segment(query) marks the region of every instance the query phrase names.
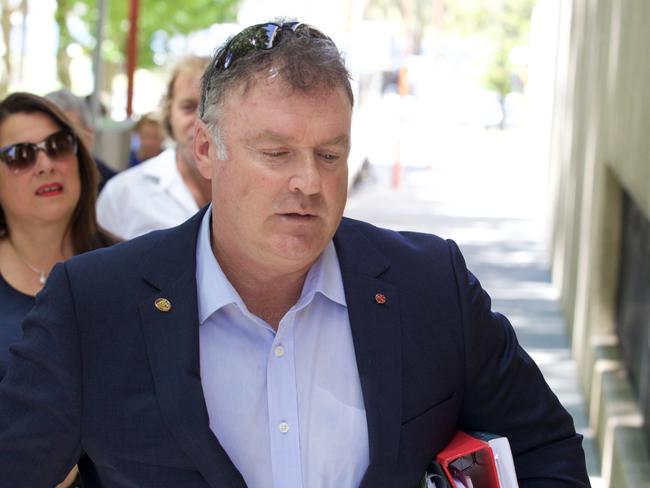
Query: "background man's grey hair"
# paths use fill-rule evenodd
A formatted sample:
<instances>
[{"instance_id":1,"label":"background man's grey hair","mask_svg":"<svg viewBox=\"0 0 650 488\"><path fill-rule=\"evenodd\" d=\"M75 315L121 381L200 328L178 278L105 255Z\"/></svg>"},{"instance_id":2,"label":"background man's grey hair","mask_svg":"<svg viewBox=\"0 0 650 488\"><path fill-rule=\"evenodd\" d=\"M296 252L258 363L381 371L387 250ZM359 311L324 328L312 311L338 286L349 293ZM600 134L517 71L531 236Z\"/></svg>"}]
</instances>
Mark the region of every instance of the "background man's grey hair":
<instances>
[{"instance_id":1,"label":"background man's grey hair","mask_svg":"<svg viewBox=\"0 0 650 488\"><path fill-rule=\"evenodd\" d=\"M230 40L218 48L202 77L201 98L199 109L199 117L211 132L217 148L217 158L226 159L226 149L223 143L223 129L219 123L220 113L227 93L235 88L242 89L244 94L255 81L255 75L266 73L279 76L290 90L295 90L307 94L312 94L325 89L344 88L352 106L354 101L349 72L338 49L332 41L326 39L297 35L290 32L283 32L279 42L273 48L265 50L256 50L236 60L225 70L216 66Z\"/></svg>"},{"instance_id":2,"label":"background man's grey hair","mask_svg":"<svg viewBox=\"0 0 650 488\"><path fill-rule=\"evenodd\" d=\"M68 90L64 89L60 89L46 94L45 97L54 103L65 112L72 112L77 114L80 121L86 129L94 130L94 123L91 112L84 98L75 95Z\"/></svg>"}]
</instances>

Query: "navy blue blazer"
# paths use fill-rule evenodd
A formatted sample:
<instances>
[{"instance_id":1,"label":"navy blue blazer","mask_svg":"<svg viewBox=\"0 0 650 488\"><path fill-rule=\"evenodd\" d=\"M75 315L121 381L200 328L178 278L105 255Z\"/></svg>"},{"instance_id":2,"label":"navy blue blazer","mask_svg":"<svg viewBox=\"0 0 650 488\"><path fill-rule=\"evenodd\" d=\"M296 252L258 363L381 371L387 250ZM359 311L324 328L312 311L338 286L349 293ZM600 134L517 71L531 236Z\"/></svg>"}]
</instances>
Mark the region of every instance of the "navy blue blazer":
<instances>
[{"instance_id":1,"label":"navy blue blazer","mask_svg":"<svg viewBox=\"0 0 650 488\"><path fill-rule=\"evenodd\" d=\"M125 487L240 488L246 485L211 430L200 383L197 298L195 275L195 242L203 210L183 225L79 256L56 266L24 324L24 340L11 347L12 361L0 387L0 478L2 486L49 487L59 481L84 452L80 467L86 487ZM430 235L385 230L344 218L334 238L341 268L368 424L370 464L361 486L365 488L416 487L429 461L446 445L457 428L506 434L511 443L521 487L589 487L581 444L570 417L547 386L535 364L519 346L512 327L503 316L490 312L490 299L466 267L456 244ZM163 314L153 304L161 296L172 303L171 311ZM382 305L374 298L378 292L387 298Z\"/></svg>"}]
</instances>

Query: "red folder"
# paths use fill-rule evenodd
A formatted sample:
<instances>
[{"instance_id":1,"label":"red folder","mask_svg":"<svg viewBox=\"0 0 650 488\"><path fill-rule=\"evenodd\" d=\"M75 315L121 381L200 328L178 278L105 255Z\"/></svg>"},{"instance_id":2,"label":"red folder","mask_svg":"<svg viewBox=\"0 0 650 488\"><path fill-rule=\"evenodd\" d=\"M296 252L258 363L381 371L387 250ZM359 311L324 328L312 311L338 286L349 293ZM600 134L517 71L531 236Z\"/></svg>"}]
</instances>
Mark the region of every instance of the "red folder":
<instances>
[{"instance_id":1,"label":"red folder","mask_svg":"<svg viewBox=\"0 0 650 488\"><path fill-rule=\"evenodd\" d=\"M449 480L461 480L470 479L472 488L501 488L498 476L493 452L488 443L463 432L458 431L447 446L437 455L436 460L441 466Z\"/></svg>"}]
</instances>

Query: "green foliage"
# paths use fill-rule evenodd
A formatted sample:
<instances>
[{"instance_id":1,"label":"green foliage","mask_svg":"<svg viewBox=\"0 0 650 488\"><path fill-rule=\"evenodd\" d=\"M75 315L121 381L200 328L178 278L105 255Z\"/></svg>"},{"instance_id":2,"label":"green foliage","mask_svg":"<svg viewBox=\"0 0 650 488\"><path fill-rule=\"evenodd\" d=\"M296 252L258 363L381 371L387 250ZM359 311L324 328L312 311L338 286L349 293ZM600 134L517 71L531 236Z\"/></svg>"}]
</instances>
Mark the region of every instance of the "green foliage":
<instances>
[{"instance_id":1,"label":"green foliage","mask_svg":"<svg viewBox=\"0 0 650 488\"><path fill-rule=\"evenodd\" d=\"M420 53L422 39L426 30L430 25L433 18L433 6L434 2L441 2L444 0L366 0L363 17L365 19L379 21L387 21L400 22L406 30L409 37L410 47L411 53L416 54Z\"/></svg>"},{"instance_id":2,"label":"green foliage","mask_svg":"<svg viewBox=\"0 0 650 488\"><path fill-rule=\"evenodd\" d=\"M489 69L485 75L484 78L487 88L496 92L502 97L505 97L511 90L510 82L511 72L510 64L508 61L507 50L503 49L498 49L495 53Z\"/></svg>"},{"instance_id":3,"label":"green foliage","mask_svg":"<svg viewBox=\"0 0 650 488\"><path fill-rule=\"evenodd\" d=\"M511 91L510 80L516 68L510 64L509 56L512 49L526 44L530 26L530 20L533 8L538 0L367 0L364 12L364 18L375 20L390 20L413 25L407 25L413 37L414 53L419 52L418 46L420 38L433 19L433 6L435 2L444 7L443 26L444 32L466 37L473 36L481 36L491 48L492 56L489 69L485 76L485 81L488 88L497 92L503 97Z\"/></svg>"},{"instance_id":4,"label":"green foliage","mask_svg":"<svg viewBox=\"0 0 650 488\"><path fill-rule=\"evenodd\" d=\"M57 75L64 87L70 88L70 76L69 71L70 59L66 52L66 48L74 40L68 28L66 19L72 7L72 2L69 0L57 0L57 7L55 13L55 20L58 26L59 32L59 44L57 47Z\"/></svg>"},{"instance_id":5,"label":"green foliage","mask_svg":"<svg viewBox=\"0 0 650 488\"><path fill-rule=\"evenodd\" d=\"M144 0L140 0L138 22L138 56L137 63L139 67L151 67L155 65L153 45L162 54L168 51L168 40L175 35L191 33L217 23L233 21L236 17L239 0ZM105 60L115 63L120 63L125 59L129 25L129 0L109 0L102 55ZM90 36L75 40L89 51L94 48L95 42L96 23L99 15L98 0L74 0L75 5L72 10L84 23Z\"/></svg>"},{"instance_id":6,"label":"green foliage","mask_svg":"<svg viewBox=\"0 0 650 488\"><path fill-rule=\"evenodd\" d=\"M445 29L463 35L481 35L486 37L491 43L493 47L492 58L489 69L485 77L487 87L499 93L502 97L511 91L510 78L516 68L510 64L509 55L513 48L527 44L530 27L531 14L537 0L446 0Z\"/></svg>"},{"instance_id":7,"label":"green foliage","mask_svg":"<svg viewBox=\"0 0 650 488\"><path fill-rule=\"evenodd\" d=\"M371 20L385 20L402 21L402 9L399 1L393 0L367 0L364 10L364 18Z\"/></svg>"}]
</instances>

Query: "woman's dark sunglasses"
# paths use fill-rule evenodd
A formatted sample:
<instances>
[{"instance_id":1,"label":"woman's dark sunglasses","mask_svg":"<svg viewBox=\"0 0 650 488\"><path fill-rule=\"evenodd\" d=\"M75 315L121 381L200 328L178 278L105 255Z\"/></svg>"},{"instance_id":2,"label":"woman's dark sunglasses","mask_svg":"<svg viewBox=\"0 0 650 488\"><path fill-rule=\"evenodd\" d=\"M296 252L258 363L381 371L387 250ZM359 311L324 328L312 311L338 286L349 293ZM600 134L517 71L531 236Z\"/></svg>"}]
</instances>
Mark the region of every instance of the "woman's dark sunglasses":
<instances>
[{"instance_id":1,"label":"woman's dark sunglasses","mask_svg":"<svg viewBox=\"0 0 650 488\"><path fill-rule=\"evenodd\" d=\"M260 50L267 50L271 49L278 44L284 32L291 32L295 35L322 39L332 42L330 38L310 25L299 22L291 22L280 24L272 23L259 24L248 27L232 38L222 50L216 62L215 67L220 70L227 70L236 60L244 57L253 51Z\"/></svg>"},{"instance_id":2,"label":"woman's dark sunglasses","mask_svg":"<svg viewBox=\"0 0 650 488\"><path fill-rule=\"evenodd\" d=\"M13 173L19 173L33 168L36 162L38 151L43 150L49 158L54 159L61 158L76 153L77 147L77 138L71 131L63 129L50 135L43 140L37 143L19 143L0 148L0 158L8 167Z\"/></svg>"}]
</instances>

